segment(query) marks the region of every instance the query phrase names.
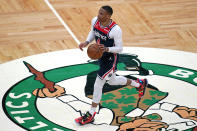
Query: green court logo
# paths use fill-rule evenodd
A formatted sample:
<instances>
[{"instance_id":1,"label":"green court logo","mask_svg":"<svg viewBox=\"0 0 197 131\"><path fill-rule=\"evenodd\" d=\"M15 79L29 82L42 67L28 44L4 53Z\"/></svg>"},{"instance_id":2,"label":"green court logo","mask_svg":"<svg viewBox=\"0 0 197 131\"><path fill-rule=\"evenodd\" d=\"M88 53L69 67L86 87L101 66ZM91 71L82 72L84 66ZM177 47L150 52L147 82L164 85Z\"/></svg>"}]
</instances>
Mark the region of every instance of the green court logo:
<instances>
[{"instance_id":1,"label":"green court logo","mask_svg":"<svg viewBox=\"0 0 197 131\"><path fill-rule=\"evenodd\" d=\"M183 93L190 93L188 92L183 92L187 87L191 87L190 92L196 91L197 81L197 71L192 69L185 68L172 65L168 65L157 63L141 62L136 55L122 54L118 66L119 73L117 72L118 76L123 74L128 78L135 80L138 76L146 77L151 79L146 91L145 95L142 99L138 98L138 92L133 87L127 86L111 86L107 84L104 85L103 94L97 116L101 115L108 116L107 121L95 121L95 123L88 125L89 130L93 130L98 126L100 130L106 128L112 130L118 130L126 127L136 129L140 128L133 122L146 119L147 128L151 127L151 122L156 121L164 123L162 128L168 130L181 128L189 131L194 129L197 125L197 121L196 114L192 115L187 112L191 112L193 107L188 107L180 105L171 101L171 91L175 91L174 94L179 94L173 98L182 98L182 96L191 95L193 94L180 94ZM80 130L84 129L88 131L87 127L79 126L74 123L74 117L80 115L82 112L83 107L89 107L92 96L94 81L99 67L97 61L89 61L89 62L57 68L41 72L30 63L24 62L24 70L29 71L32 75L20 81L11 87L5 94L2 101L3 109L8 118L23 129L27 130L44 131L42 130L51 131ZM176 121L169 123L163 121L163 114L165 111L170 114L177 114L178 119L183 121ZM160 88L157 83L165 83L167 86L165 91ZM138 116L132 116L132 112L137 111ZM185 96L183 101L194 102L187 99ZM173 82L180 83L177 87ZM133 126L125 125L128 123L133 124ZM174 110L170 110L169 106L172 106ZM62 112L67 112L67 114L60 113ZM72 87L72 84L77 85ZM83 92L78 92L79 89ZM181 99L176 101L182 101ZM169 107L165 107L166 104ZM60 119L59 116L63 116ZM184 123L186 125L182 127Z\"/></svg>"}]
</instances>

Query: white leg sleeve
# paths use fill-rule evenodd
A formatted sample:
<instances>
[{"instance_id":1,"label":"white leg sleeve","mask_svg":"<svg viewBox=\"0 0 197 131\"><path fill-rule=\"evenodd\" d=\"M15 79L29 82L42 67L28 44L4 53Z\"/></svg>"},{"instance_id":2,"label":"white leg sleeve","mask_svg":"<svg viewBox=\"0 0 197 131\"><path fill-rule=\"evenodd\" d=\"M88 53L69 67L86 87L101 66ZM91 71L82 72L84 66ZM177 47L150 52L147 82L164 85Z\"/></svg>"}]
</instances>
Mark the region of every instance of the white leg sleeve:
<instances>
[{"instance_id":1,"label":"white leg sleeve","mask_svg":"<svg viewBox=\"0 0 197 131\"><path fill-rule=\"evenodd\" d=\"M93 95L93 102L95 103L99 103L101 99L102 95L102 90L104 85L106 81L105 79L103 80L102 80L97 76L96 80L95 81Z\"/></svg>"},{"instance_id":2,"label":"white leg sleeve","mask_svg":"<svg viewBox=\"0 0 197 131\"><path fill-rule=\"evenodd\" d=\"M111 85L126 85L127 81L127 78L123 76L115 76L117 75L113 73L112 77L111 78L107 83Z\"/></svg>"}]
</instances>

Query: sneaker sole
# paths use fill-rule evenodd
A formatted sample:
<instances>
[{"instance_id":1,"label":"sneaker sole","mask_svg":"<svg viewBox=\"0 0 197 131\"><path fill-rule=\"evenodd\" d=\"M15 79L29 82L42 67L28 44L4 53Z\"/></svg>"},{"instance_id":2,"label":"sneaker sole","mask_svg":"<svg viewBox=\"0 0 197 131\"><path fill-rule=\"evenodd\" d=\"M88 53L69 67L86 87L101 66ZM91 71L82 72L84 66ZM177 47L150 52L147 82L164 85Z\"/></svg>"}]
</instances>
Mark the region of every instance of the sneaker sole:
<instances>
[{"instance_id":1,"label":"sneaker sole","mask_svg":"<svg viewBox=\"0 0 197 131\"><path fill-rule=\"evenodd\" d=\"M81 123L81 121L77 122L81 125L84 125L93 123L94 121L93 119L93 121L85 123Z\"/></svg>"}]
</instances>

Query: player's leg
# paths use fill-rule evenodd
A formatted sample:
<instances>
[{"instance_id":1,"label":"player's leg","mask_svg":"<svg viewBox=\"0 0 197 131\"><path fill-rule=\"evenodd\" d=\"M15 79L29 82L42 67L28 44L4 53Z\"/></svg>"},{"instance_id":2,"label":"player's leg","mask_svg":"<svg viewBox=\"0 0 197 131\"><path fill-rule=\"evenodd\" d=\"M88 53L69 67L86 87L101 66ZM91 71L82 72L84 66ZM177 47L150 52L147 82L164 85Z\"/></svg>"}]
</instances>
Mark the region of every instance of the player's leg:
<instances>
[{"instance_id":1,"label":"player's leg","mask_svg":"<svg viewBox=\"0 0 197 131\"><path fill-rule=\"evenodd\" d=\"M103 80L98 76L97 75L94 85L93 97L92 104L90 112L92 115L95 111L97 106L100 102L102 95L102 93L103 87L106 81L104 78Z\"/></svg>"},{"instance_id":2,"label":"player's leg","mask_svg":"<svg viewBox=\"0 0 197 131\"><path fill-rule=\"evenodd\" d=\"M121 76L116 76L116 74L114 73L112 73L111 77L107 82L108 84L113 85L128 85L132 83L127 81L131 81L126 78L127 77Z\"/></svg>"},{"instance_id":3,"label":"player's leg","mask_svg":"<svg viewBox=\"0 0 197 131\"><path fill-rule=\"evenodd\" d=\"M99 104L102 97L102 93L103 87L106 82L106 80L108 80L111 76L112 73L113 75L113 63L109 65L106 69L105 63L100 63L100 68L97 75L94 85L93 96L92 103L90 111L89 111L85 114L88 114L88 117L85 117L86 121L85 119L84 121L85 124L88 123L92 122L94 120L94 116L96 113L96 109Z\"/></svg>"},{"instance_id":4,"label":"player's leg","mask_svg":"<svg viewBox=\"0 0 197 131\"><path fill-rule=\"evenodd\" d=\"M108 80L108 83L111 85L130 85L134 87L136 87L136 89L137 89L139 93L139 97L142 97L143 96L145 91L145 87L148 85L148 81L145 79L139 79L135 80L129 79L123 76L116 76L114 72L115 72L116 69L117 71L117 67L119 56L117 55L116 57L116 54L113 58L113 61L109 61L107 62L111 64L108 64L111 69L110 71L109 71L104 75L106 80Z\"/></svg>"},{"instance_id":5,"label":"player's leg","mask_svg":"<svg viewBox=\"0 0 197 131\"><path fill-rule=\"evenodd\" d=\"M102 95L102 90L104 85L106 81L104 78L103 80L98 76L97 75L94 85L93 97L92 104L90 110L91 111L87 111L86 114L85 114L82 116L74 120L77 122L83 125L89 123L93 122L94 121L94 117L96 113L96 109L98 105L100 102Z\"/></svg>"},{"instance_id":6,"label":"player's leg","mask_svg":"<svg viewBox=\"0 0 197 131\"><path fill-rule=\"evenodd\" d=\"M116 76L114 72L111 78L107 83L111 85L130 85L134 87L136 87L137 91L138 89L140 99L143 95L144 95L146 87L148 84L148 83L147 79L139 79L135 80L129 79L123 76Z\"/></svg>"}]
</instances>

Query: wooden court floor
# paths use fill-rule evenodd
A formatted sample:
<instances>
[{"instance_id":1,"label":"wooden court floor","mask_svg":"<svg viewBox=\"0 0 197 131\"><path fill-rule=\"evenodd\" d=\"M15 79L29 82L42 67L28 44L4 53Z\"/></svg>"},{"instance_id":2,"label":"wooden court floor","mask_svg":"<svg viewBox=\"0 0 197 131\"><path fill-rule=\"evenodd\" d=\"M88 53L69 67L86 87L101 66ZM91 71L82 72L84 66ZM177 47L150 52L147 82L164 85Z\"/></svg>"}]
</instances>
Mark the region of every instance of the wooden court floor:
<instances>
[{"instance_id":1,"label":"wooden court floor","mask_svg":"<svg viewBox=\"0 0 197 131\"><path fill-rule=\"evenodd\" d=\"M122 29L124 46L141 47L148 47L169 49L187 51L197 53L197 0L48 0L48 1L67 25L79 41L81 42L85 40L90 29L91 19L96 15L101 5L109 5L113 7L114 13L112 17L119 25ZM77 48L78 44L59 20L46 3L47 0L0 0L0 63L4 63L19 58L47 52Z\"/></svg>"}]
</instances>

